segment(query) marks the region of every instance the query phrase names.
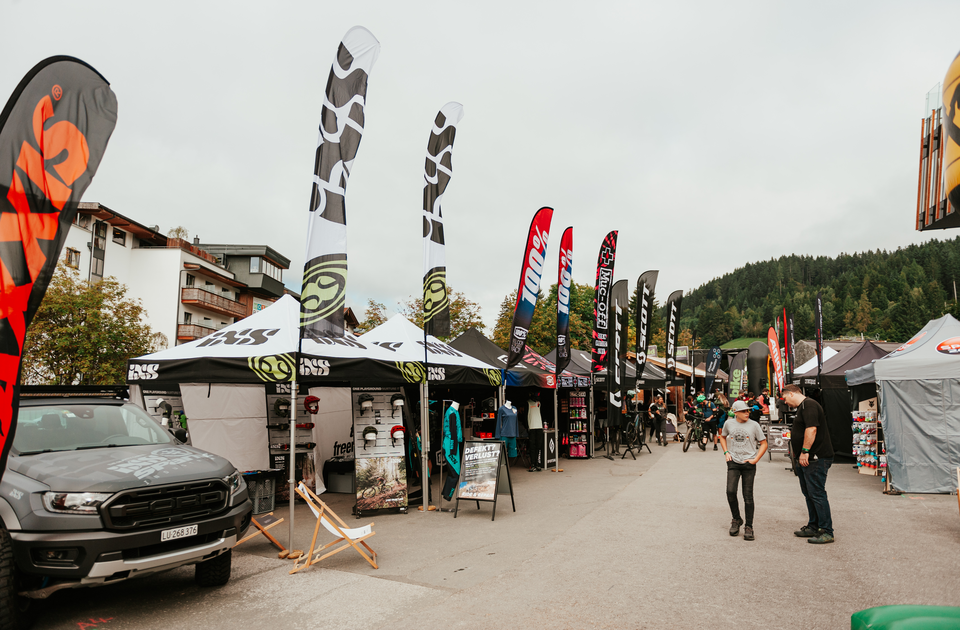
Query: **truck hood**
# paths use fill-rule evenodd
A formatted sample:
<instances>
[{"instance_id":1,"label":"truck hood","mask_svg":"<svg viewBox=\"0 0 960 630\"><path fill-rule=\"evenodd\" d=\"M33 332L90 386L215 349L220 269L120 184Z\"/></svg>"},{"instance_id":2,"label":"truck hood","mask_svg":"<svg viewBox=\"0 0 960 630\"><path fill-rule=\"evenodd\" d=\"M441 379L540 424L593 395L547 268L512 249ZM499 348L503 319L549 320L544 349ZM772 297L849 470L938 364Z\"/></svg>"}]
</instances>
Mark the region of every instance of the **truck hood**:
<instances>
[{"instance_id":1,"label":"truck hood","mask_svg":"<svg viewBox=\"0 0 960 630\"><path fill-rule=\"evenodd\" d=\"M226 459L186 445L134 445L76 451L65 451L8 457L8 469L47 485L53 492L116 492L127 488L195 481L206 478L222 478L232 473L236 468Z\"/></svg>"}]
</instances>

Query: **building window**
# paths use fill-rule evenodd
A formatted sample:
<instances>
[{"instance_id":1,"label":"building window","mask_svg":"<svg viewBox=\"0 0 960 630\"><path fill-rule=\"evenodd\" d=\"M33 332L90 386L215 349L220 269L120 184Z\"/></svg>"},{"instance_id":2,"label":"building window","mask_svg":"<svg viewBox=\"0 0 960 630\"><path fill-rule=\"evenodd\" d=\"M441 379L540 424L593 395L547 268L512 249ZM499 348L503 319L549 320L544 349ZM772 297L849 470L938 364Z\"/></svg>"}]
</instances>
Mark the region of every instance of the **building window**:
<instances>
[{"instance_id":1,"label":"building window","mask_svg":"<svg viewBox=\"0 0 960 630\"><path fill-rule=\"evenodd\" d=\"M250 257L250 273L260 273L260 257Z\"/></svg>"},{"instance_id":2,"label":"building window","mask_svg":"<svg viewBox=\"0 0 960 630\"><path fill-rule=\"evenodd\" d=\"M123 246L125 246L126 238L126 233L122 230L118 228L113 228L113 242Z\"/></svg>"},{"instance_id":3,"label":"building window","mask_svg":"<svg viewBox=\"0 0 960 630\"><path fill-rule=\"evenodd\" d=\"M183 323L186 324L191 324L192 318L192 314L189 312L184 312L183 319Z\"/></svg>"},{"instance_id":4,"label":"building window","mask_svg":"<svg viewBox=\"0 0 960 630\"><path fill-rule=\"evenodd\" d=\"M66 256L65 261L67 266L74 269L79 269L80 259L80 251L72 248L66 248Z\"/></svg>"},{"instance_id":5,"label":"building window","mask_svg":"<svg viewBox=\"0 0 960 630\"><path fill-rule=\"evenodd\" d=\"M260 257L251 257L250 262L250 273L262 273L278 281L282 282L282 269L270 262Z\"/></svg>"},{"instance_id":6,"label":"building window","mask_svg":"<svg viewBox=\"0 0 960 630\"><path fill-rule=\"evenodd\" d=\"M91 274L93 275L102 277L104 272L104 263L103 259L99 258L92 258L92 265Z\"/></svg>"},{"instance_id":7,"label":"building window","mask_svg":"<svg viewBox=\"0 0 960 630\"><path fill-rule=\"evenodd\" d=\"M81 228L90 230L91 219L91 215L87 214L81 214L79 213L75 215L74 224Z\"/></svg>"},{"instance_id":8,"label":"building window","mask_svg":"<svg viewBox=\"0 0 960 630\"><path fill-rule=\"evenodd\" d=\"M190 287L195 285L195 276L191 274L186 274L185 281L185 286L186 286Z\"/></svg>"}]
</instances>

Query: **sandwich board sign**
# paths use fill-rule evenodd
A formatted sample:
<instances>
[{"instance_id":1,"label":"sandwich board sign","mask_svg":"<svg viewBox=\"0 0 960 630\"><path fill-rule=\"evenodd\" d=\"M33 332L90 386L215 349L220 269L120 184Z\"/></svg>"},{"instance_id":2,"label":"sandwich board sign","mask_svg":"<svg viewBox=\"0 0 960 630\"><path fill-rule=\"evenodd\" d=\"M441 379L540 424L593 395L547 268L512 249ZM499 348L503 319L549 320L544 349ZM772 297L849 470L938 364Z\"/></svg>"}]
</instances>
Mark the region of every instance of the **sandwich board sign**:
<instances>
[{"instance_id":1,"label":"sandwich board sign","mask_svg":"<svg viewBox=\"0 0 960 630\"><path fill-rule=\"evenodd\" d=\"M514 513L516 510L509 470L506 460L504 442L499 440L488 441L474 440L467 440L464 444L460 475L457 487L455 513L456 518L461 500L476 501L479 510L481 501L493 503L492 521L495 517L500 471L505 471Z\"/></svg>"}]
</instances>

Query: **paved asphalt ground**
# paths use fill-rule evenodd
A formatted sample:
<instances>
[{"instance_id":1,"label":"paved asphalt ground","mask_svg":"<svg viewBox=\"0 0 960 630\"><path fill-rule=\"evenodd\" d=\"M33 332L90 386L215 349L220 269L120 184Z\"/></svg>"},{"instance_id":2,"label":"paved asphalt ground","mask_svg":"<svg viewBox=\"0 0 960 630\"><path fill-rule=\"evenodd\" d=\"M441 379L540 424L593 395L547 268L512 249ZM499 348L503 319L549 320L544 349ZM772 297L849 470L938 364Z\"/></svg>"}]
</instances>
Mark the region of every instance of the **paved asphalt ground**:
<instances>
[{"instance_id":1,"label":"paved asphalt ground","mask_svg":"<svg viewBox=\"0 0 960 630\"><path fill-rule=\"evenodd\" d=\"M956 495L883 495L879 478L858 475L849 463L834 464L827 482L838 542L817 547L791 535L807 518L798 484L782 455L760 463L756 484L756 542L728 536L730 517L725 498L725 468L721 452L683 451L677 442L631 459L560 460L564 473L513 471L517 511L510 511L509 497L502 497L493 523L488 505L464 504L457 519L444 512L377 515L371 545L379 554L376 571L351 550L295 575L287 574L293 562L278 559L275 550L259 537L234 550L232 580L220 589L195 588L190 567L102 588L59 592L44 603L37 629L242 629L623 628L849 628L851 614L867 607L895 604L960 605L960 517ZM307 549L315 521L304 506L297 506L296 547ZM350 518L351 496L330 494L323 497L350 525L366 523ZM286 522L272 530L286 543Z\"/></svg>"}]
</instances>

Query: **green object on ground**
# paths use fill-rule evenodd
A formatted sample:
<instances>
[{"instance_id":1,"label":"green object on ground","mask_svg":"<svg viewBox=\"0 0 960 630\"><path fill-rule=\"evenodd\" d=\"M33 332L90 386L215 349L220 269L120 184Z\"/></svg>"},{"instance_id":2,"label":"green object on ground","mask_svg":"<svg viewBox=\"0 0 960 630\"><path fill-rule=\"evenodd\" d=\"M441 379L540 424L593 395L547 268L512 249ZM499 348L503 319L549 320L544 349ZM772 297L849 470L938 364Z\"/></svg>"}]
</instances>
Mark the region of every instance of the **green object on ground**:
<instances>
[{"instance_id":1,"label":"green object on ground","mask_svg":"<svg viewBox=\"0 0 960 630\"><path fill-rule=\"evenodd\" d=\"M960 626L960 607L904 605L892 605L871 608L860 611L851 615L851 630L940 630L955 629Z\"/></svg>"}]
</instances>

